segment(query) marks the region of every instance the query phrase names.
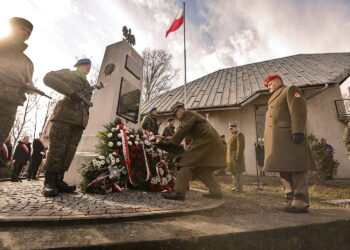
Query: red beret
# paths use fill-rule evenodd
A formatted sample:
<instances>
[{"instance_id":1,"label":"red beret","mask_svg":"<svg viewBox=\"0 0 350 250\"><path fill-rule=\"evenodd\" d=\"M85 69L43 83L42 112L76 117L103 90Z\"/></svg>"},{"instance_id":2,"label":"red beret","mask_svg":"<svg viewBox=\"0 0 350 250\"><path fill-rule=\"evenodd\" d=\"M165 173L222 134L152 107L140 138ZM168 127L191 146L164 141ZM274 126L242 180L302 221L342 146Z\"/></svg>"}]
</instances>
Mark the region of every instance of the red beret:
<instances>
[{"instance_id":1,"label":"red beret","mask_svg":"<svg viewBox=\"0 0 350 250\"><path fill-rule=\"evenodd\" d=\"M268 81L269 82L274 79L278 79L276 78L282 79L281 76L276 74L277 75L271 75L265 78L264 81L264 85L267 89L268 85Z\"/></svg>"}]
</instances>

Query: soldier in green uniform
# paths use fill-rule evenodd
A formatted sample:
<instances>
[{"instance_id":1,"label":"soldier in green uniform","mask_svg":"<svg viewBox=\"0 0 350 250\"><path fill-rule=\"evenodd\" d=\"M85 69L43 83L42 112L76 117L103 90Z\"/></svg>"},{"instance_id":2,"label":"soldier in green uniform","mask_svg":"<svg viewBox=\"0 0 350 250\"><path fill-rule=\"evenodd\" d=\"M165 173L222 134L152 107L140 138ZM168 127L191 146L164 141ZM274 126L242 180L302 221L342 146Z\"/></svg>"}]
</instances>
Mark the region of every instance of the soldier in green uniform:
<instances>
[{"instance_id":1,"label":"soldier in green uniform","mask_svg":"<svg viewBox=\"0 0 350 250\"><path fill-rule=\"evenodd\" d=\"M25 92L21 86L25 84L33 85L32 80L33 71L34 69L32 61L23 53L28 46L25 42L30 36L34 26L27 20L22 18L14 17L9 20L10 25L12 30L9 36L0 40L0 118L0 145L3 145L11 130L14 123L18 106L22 106L26 99Z\"/></svg>"},{"instance_id":2,"label":"soldier in green uniform","mask_svg":"<svg viewBox=\"0 0 350 250\"><path fill-rule=\"evenodd\" d=\"M173 112L176 119L180 120L180 125L177 129L176 132L170 140L170 145L180 145L184 138L190 136L192 140L191 144L187 147L183 156L178 165L180 168L177 174L175 187L173 192L162 194L165 199L185 200L185 194L188 189L190 181L193 175L203 182L209 188L209 194L203 195L208 198L220 199L223 197L220 186L213 175L214 171L218 169L225 168L226 164L224 146L217 131L213 127L203 116L196 112L186 110L184 105L180 104L173 107Z\"/></svg>"},{"instance_id":3,"label":"soldier in green uniform","mask_svg":"<svg viewBox=\"0 0 350 250\"><path fill-rule=\"evenodd\" d=\"M173 117L169 117L167 120L168 126L166 127L165 128L162 134L162 136L167 137L172 137L175 133L175 125L174 127L175 119Z\"/></svg>"},{"instance_id":4,"label":"soldier in green uniform","mask_svg":"<svg viewBox=\"0 0 350 250\"><path fill-rule=\"evenodd\" d=\"M159 127L160 123L157 122L157 114L158 116L157 107L152 106L148 111L148 114L144 117L141 123L141 125L142 129L147 130L145 131L151 132L155 135L158 135L159 133Z\"/></svg>"},{"instance_id":5,"label":"soldier in green uniform","mask_svg":"<svg viewBox=\"0 0 350 250\"><path fill-rule=\"evenodd\" d=\"M350 117L348 117L346 121L347 125L347 127L345 127L343 136L343 140L347 151L349 161L350 159Z\"/></svg>"},{"instance_id":6,"label":"soldier in green uniform","mask_svg":"<svg viewBox=\"0 0 350 250\"><path fill-rule=\"evenodd\" d=\"M238 192L243 192L243 187L242 174L245 170L245 159L244 155L245 145L245 139L243 133L237 131L237 124L232 124L228 127L232 135L227 143L227 152L226 156L227 166L230 170L233 176L233 181L234 187L231 191Z\"/></svg>"},{"instance_id":7,"label":"soldier in green uniform","mask_svg":"<svg viewBox=\"0 0 350 250\"><path fill-rule=\"evenodd\" d=\"M68 170L72 161L78 145L81 139L84 130L87 125L89 116L89 107L82 104L81 100L76 93L90 87L86 77L90 70L92 62L88 59L80 59L75 65L77 71L72 71L68 69L64 69L47 73L44 79L44 83L49 87L62 94L64 98L58 102L51 117L52 126L49 135L50 145L46 163L44 167L45 171L45 181L43 191L44 196L56 196L60 192L71 193L75 191L75 186L70 186L63 181L64 177L64 173ZM91 100L91 92L85 96L87 100Z\"/></svg>"},{"instance_id":8,"label":"soldier in green uniform","mask_svg":"<svg viewBox=\"0 0 350 250\"><path fill-rule=\"evenodd\" d=\"M266 114L264 138L265 138L265 158L264 171L271 172L279 172L284 190L287 206L279 209L283 211L293 213L304 213L308 212L309 205L308 182L307 170L316 170L314 160L312 156L310 148L305 138L307 111L306 102L299 89L295 86L284 86L280 75L273 75L267 77L264 81L271 94L268 104L268 109Z\"/></svg>"}]
</instances>

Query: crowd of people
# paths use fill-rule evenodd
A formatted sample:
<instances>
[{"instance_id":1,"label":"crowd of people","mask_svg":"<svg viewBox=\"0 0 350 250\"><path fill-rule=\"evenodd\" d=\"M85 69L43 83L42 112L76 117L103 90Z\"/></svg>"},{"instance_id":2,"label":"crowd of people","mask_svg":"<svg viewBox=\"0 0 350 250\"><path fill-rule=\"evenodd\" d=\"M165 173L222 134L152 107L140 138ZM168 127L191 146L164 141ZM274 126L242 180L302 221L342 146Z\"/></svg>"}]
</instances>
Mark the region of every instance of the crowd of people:
<instances>
[{"instance_id":1,"label":"crowd of people","mask_svg":"<svg viewBox=\"0 0 350 250\"><path fill-rule=\"evenodd\" d=\"M29 136L24 136L22 140L19 140L14 150L9 136L3 144L0 153L0 167L12 167L11 182L21 182L21 174L26 177L28 181L33 180L38 180L38 171L40 166L42 162L45 157L47 148L44 143L42 133L39 133L39 138L34 139L33 144L28 141L30 140Z\"/></svg>"}]
</instances>

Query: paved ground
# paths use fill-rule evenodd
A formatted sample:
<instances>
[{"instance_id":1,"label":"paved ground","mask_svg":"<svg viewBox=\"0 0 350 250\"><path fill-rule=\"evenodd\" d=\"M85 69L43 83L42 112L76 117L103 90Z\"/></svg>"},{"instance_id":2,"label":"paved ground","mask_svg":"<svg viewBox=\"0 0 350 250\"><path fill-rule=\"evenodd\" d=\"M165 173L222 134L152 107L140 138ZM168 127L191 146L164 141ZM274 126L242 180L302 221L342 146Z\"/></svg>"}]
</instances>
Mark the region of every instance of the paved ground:
<instances>
[{"instance_id":1,"label":"paved ground","mask_svg":"<svg viewBox=\"0 0 350 250\"><path fill-rule=\"evenodd\" d=\"M185 202L179 201L164 200L159 193L153 193L140 191L130 190L124 193L113 193L105 195L77 193L73 194L61 194L60 196L52 198L46 198L41 193L43 181L31 181L23 180L23 182L16 183L8 182L0 182L0 220L8 220L14 217L32 217L34 220L36 216L54 217L61 216L69 218L89 216L128 214L150 214L153 212L163 213L161 212L178 212L200 210L220 205L219 201L204 199L200 191L190 191Z\"/></svg>"}]
</instances>

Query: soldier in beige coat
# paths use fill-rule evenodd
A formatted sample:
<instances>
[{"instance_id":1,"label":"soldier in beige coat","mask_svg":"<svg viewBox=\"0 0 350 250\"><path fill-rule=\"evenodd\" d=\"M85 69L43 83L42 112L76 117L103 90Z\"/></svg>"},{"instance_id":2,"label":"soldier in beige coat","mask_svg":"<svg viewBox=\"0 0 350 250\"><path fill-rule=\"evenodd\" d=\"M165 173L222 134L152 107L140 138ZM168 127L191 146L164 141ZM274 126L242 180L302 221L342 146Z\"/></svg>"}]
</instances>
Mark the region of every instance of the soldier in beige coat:
<instances>
[{"instance_id":1,"label":"soldier in beige coat","mask_svg":"<svg viewBox=\"0 0 350 250\"><path fill-rule=\"evenodd\" d=\"M243 187L242 174L245 170L245 159L244 155L245 145L245 139L243 133L239 132L236 124L230 124L229 129L232 134L230 138L227 143L227 156L226 154L227 167L231 172L233 177L233 181L234 187L232 190L234 192L243 192Z\"/></svg>"},{"instance_id":2,"label":"soldier in beige coat","mask_svg":"<svg viewBox=\"0 0 350 250\"><path fill-rule=\"evenodd\" d=\"M27 20L22 18L14 17L9 20L12 30L9 36L0 40L0 145L3 145L3 143L8 136L14 123L18 106L22 106L26 99L25 93L26 93L22 85L26 84L33 85L32 78L34 68L32 62L24 53L28 45L25 42L30 36L34 26Z\"/></svg>"},{"instance_id":3,"label":"soldier in beige coat","mask_svg":"<svg viewBox=\"0 0 350 250\"><path fill-rule=\"evenodd\" d=\"M286 212L297 213L308 212L309 203L307 170L315 170L315 164L305 135L306 131L306 123L307 113L306 102L299 89L295 86L284 86L280 75L273 75L265 79L265 85L269 90L271 94L268 104L268 110L266 114L265 127L265 158L264 171L271 172L279 172L284 190L287 206L281 209Z\"/></svg>"},{"instance_id":4,"label":"soldier in beige coat","mask_svg":"<svg viewBox=\"0 0 350 250\"><path fill-rule=\"evenodd\" d=\"M173 109L173 111L175 118L180 120L180 125L177 129L176 132L170 140L170 144L175 145L179 145L186 137L190 136L192 140L191 144L186 149L181 160L178 165L181 167L177 174L175 188L174 192L163 194L164 198L169 199L184 200L186 191L188 190L190 179L194 176L203 182L209 189L209 194L203 195L208 198L220 199L222 198L222 194L220 186L215 179L213 175L214 171L218 169L225 168L226 164L224 146L217 131L213 127L203 116L196 112L186 110L183 105L176 105Z\"/></svg>"}]
</instances>

